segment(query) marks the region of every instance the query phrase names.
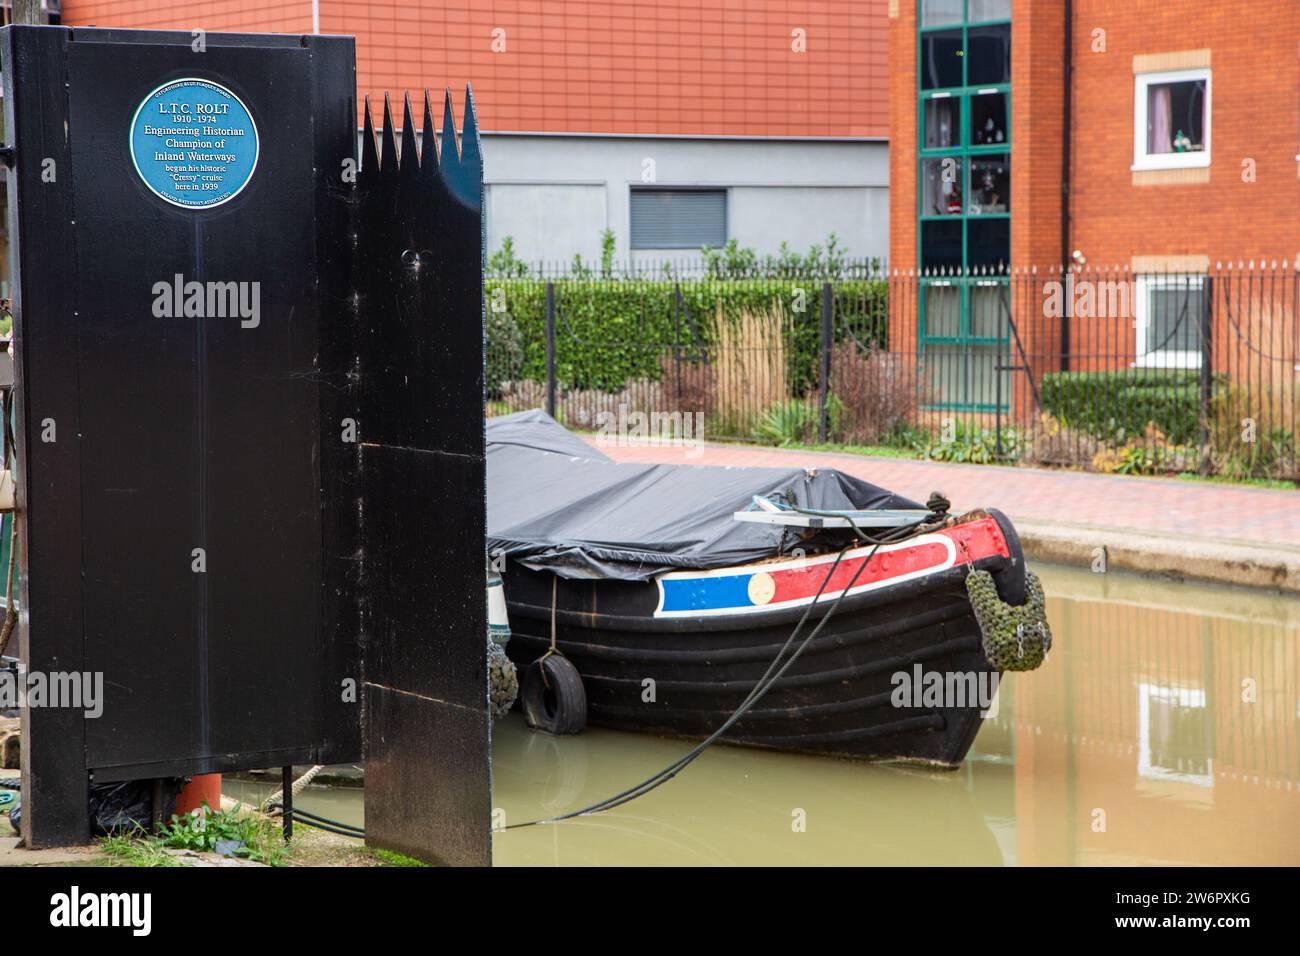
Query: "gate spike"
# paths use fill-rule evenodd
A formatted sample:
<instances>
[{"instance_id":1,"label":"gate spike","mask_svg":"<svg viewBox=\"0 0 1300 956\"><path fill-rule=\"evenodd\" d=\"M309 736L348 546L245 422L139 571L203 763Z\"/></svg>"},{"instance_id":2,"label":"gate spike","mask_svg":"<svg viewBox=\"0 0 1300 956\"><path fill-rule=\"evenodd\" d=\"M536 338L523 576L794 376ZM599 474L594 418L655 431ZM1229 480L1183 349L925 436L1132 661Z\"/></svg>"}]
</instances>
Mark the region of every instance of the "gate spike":
<instances>
[{"instance_id":1,"label":"gate spike","mask_svg":"<svg viewBox=\"0 0 1300 956\"><path fill-rule=\"evenodd\" d=\"M419 160L416 143L415 127L412 115L409 93L404 93L403 125L400 156L400 167L403 173L413 174L419 170Z\"/></svg>"},{"instance_id":2,"label":"gate spike","mask_svg":"<svg viewBox=\"0 0 1300 956\"><path fill-rule=\"evenodd\" d=\"M383 126L381 136L381 157L380 168L385 171L394 171L397 161L396 146L389 94L385 91L384 98L384 105Z\"/></svg>"},{"instance_id":3,"label":"gate spike","mask_svg":"<svg viewBox=\"0 0 1300 956\"><path fill-rule=\"evenodd\" d=\"M422 165L422 171L428 173L436 171L438 164L438 153L437 138L431 112L429 90L424 88L423 112L422 149L421 155Z\"/></svg>"},{"instance_id":4,"label":"gate spike","mask_svg":"<svg viewBox=\"0 0 1300 956\"><path fill-rule=\"evenodd\" d=\"M440 162L445 174L449 167L454 169L459 163L459 156L454 116L449 87L445 92L443 125L441 139Z\"/></svg>"},{"instance_id":5,"label":"gate spike","mask_svg":"<svg viewBox=\"0 0 1300 956\"><path fill-rule=\"evenodd\" d=\"M481 156L476 115L471 86L467 83L465 93L463 120L463 126L460 145L460 160L463 167L472 172L477 172L481 170Z\"/></svg>"},{"instance_id":6,"label":"gate spike","mask_svg":"<svg viewBox=\"0 0 1300 956\"><path fill-rule=\"evenodd\" d=\"M361 163L363 170L368 174L373 174L376 170L379 162L375 138L375 132L372 117L369 95L367 94L365 98Z\"/></svg>"}]
</instances>

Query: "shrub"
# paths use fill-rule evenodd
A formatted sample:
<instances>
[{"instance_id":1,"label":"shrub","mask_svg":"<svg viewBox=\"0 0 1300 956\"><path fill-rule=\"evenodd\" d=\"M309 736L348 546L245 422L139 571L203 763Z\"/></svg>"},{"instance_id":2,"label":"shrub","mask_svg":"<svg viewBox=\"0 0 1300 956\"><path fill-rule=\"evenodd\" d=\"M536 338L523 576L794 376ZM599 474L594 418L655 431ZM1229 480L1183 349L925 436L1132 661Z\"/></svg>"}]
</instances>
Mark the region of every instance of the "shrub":
<instances>
[{"instance_id":1,"label":"shrub","mask_svg":"<svg viewBox=\"0 0 1300 956\"><path fill-rule=\"evenodd\" d=\"M1249 389L1235 383L1216 391L1211 406L1209 420L1209 447L1206 451L1217 473L1236 479L1254 477L1295 475L1300 469L1300 446L1292 429L1300 417L1300 397L1289 379L1279 376L1274 386Z\"/></svg>"},{"instance_id":2,"label":"shrub","mask_svg":"<svg viewBox=\"0 0 1300 956\"><path fill-rule=\"evenodd\" d=\"M770 406L758 419L754 427L754 432L757 440L776 445L809 444L817 442L820 431L820 401L811 399L793 399ZM833 427L843 411L843 405L832 395L827 406L828 418Z\"/></svg>"},{"instance_id":3,"label":"shrub","mask_svg":"<svg viewBox=\"0 0 1300 956\"><path fill-rule=\"evenodd\" d=\"M659 360L660 370L659 382L663 393L674 407L670 410L686 413L707 413L713 403L716 378L714 369L707 362L687 360L678 361L674 355L662 355Z\"/></svg>"},{"instance_id":4,"label":"shrub","mask_svg":"<svg viewBox=\"0 0 1300 956\"><path fill-rule=\"evenodd\" d=\"M490 309L486 313L485 328L486 351L485 362L485 386L488 398L500 398L503 384L516 378L522 368L524 360L524 349L523 338L517 324L507 311L497 312Z\"/></svg>"},{"instance_id":5,"label":"shrub","mask_svg":"<svg viewBox=\"0 0 1300 956\"><path fill-rule=\"evenodd\" d=\"M1093 466L1096 458L1102 447L1100 441L1090 433L1066 427L1050 414L1045 412L1039 417L1038 427L1033 429L1022 450L1023 460L1030 463L1071 466Z\"/></svg>"},{"instance_id":6,"label":"shrub","mask_svg":"<svg viewBox=\"0 0 1300 956\"><path fill-rule=\"evenodd\" d=\"M731 279L726 281L592 278L554 280L557 319L556 372L561 387L618 392L630 381L662 375L661 356L681 354L685 360L709 362L716 356L716 311L737 317L743 312L781 311L787 382L793 394L803 395L814 385L820 357L819 279ZM524 357L518 378L545 381L545 281L535 278L487 277L486 297L492 302L503 302L522 335ZM884 279L849 279L836 282L836 337L843 341L853 334L862 345L885 345L887 330L887 285Z\"/></svg>"},{"instance_id":7,"label":"shrub","mask_svg":"<svg viewBox=\"0 0 1300 956\"><path fill-rule=\"evenodd\" d=\"M1042 407L1065 426L1085 430L1099 440L1120 444L1135 436L1144 435L1150 423L1177 445L1198 439L1200 424L1200 371L1147 369L1108 372L1048 373L1043 376L1041 392Z\"/></svg>"},{"instance_id":8,"label":"shrub","mask_svg":"<svg viewBox=\"0 0 1300 956\"><path fill-rule=\"evenodd\" d=\"M775 404L764 411L755 424L754 429L757 439L771 444L782 445L806 442L816 430L818 414L818 408L805 400L795 399Z\"/></svg>"},{"instance_id":9,"label":"shrub","mask_svg":"<svg viewBox=\"0 0 1300 956\"><path fill-rule=\"evenodd\" d=\"M762 311L743 308L734 317L719 303L714 315L713 336L714 340L713 367L716 404L713 409L717 430L725 435L746 436L753 432L755 421L769 402L783 403L790 395L787 379L786 339L783 335L785 317L779 306Z\"/></svg>"},{"instance_id":10,"label":"shrub","mask_svg":"<svg viewBox=\"0 0 1300 956\"><path fill-rule=\"evenodd\" d=\"M830 386L842 409L834 431L835 439L849 444L870 445L884 442L914 425L919 408L923 400L914 357L890 353L877 348L860 349L854 342L843 342L835 348L830 360Z\"/></svg>"},{"instance_id":11,"label":"shrub","mask_svg":"<svg viewBox=\"0 0 1300 956\"><path fill-rule=\"evenodd\" d=\"M998 454L999 434L993 429L979 427L961 420L957 420L951 437L948 441L927 433L915 448L926 460L981 464L994 464L1017 460L1022 454L1023 438L1020 432L1013 428L1005 427L1000 430L1001 458Z\"/></svg>"},{"instance_id":12,"label":"shrub","mask_svg":"<svg viewBox=\"0 0 1300 956\"><path fill-rule=\"evenodd\" d=\"M1142 434L1134 436L1118 447L1106 447L1097 452L1092 461L1093 469L1107 473L1138 475L1168 474L1193 470L1197 467L1196 451L1182 444L1174 444L1153 425L1148 425Z\"/></svg>"}]
</instances>

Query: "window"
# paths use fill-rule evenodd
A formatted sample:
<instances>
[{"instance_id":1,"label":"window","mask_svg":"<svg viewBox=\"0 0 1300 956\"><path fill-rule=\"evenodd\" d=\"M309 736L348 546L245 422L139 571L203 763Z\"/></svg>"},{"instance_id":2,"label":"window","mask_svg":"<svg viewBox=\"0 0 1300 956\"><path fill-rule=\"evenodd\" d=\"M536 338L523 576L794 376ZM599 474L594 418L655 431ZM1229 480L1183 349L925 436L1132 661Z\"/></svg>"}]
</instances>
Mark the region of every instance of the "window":
<instances>
[{"instance_id":1,"label":"window","mask_svg":"<svg viewBox=\"0 0 1300 956\"><path fill-rule=\"evenodd\" d=\"M923 274L919 326L923 368L932 407L989 410L1006 405L1011 393L1009 375L998 368L1010 334L1006 321L1007 280L1002 275L1010 260L1011 158L1010 98L1011 10L1010 0L920 0L918 59L919 181L918 185L919 259Z\"/></svg>"},{"instance_id":2,"label":"window","mask_svg":"<svg viewBox=\"0 0 1300 956\"><path fill-rule=\"evenodd\" d=\"M633 188L630 195L630 244L632 249L697 249L704 246L719 247L725 244L727 236L726 203L726 189L651 189Z\"/></svg>"},{"instance_id":3,"label":"window","mask_svg":"<svg viewBox=\"0 0 1300 956\"><path fill-rule=\"evenodd\" d=\"M1211 92L1210 69L1189 70L1142 74L1135 76L1135 150L1133 170L1140 170L1206 167L1210 166Z\"/></svg>"},{"instance_id":4,"label":"window","mask_svg":"<svg viewBox=\"0 0 1300 956\"><path fill-rule=\"evenodd\" d=\"M958 87L963 85L964 54L963 45L963 29L930 31L921 35L921 88L925 90Z\"/></svg>"},{"instance_id":5,"label":"window","mask_svg":"<svg viewBox=\"0 0 1300 956\"><path fill-rule=\"evenodd\" d=\"M1174 781L1204 787L1213 787L1213 738L1206 693L1203 688L1170 687L1141 683L1138 687L1138 771L1140 777L1162 781Z\"/></svg>"},{"instance_id":6,"label":"window","mask_svg":"<svg viewBox=\"0 0 1300 956\"><path fill-rule=\"evenodd\" d=\"M956 22L960 23L963 19L963 0L921 0L921 25L926 27L943 25Z\"/></svg>"},{"instance_id":7,"label":"window","mask_svg":"<svg viewBox=\"0 0 1300 956\"><path fill-rule=\"evenodd\" d=\"M1011 0L969 0L968 22L977 22L1007 20L1011 19Z\"/></svg>"},{"instance_id":8,"label":"window","mask_svg":"<svg viewBox=\"0 0 1300 956\"><path fill-rule=\"evenodd\" d=\"M1136 314L1136 361L1136 367L1200 369L1202 358L1201 332L1207 306L1205 277L1197 275L1168 275L1164 276L1141 276L1137 277Z\"/></svg>"}]
</instances>

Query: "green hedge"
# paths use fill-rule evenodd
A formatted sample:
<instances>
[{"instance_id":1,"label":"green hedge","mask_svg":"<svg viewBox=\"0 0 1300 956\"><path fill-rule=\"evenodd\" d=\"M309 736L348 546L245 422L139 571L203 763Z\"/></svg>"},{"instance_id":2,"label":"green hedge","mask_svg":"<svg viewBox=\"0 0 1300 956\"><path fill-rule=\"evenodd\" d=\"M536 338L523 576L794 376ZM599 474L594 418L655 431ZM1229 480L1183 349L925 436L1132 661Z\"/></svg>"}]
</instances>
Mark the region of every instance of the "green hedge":
<instances>
[{"instance_id":1,"label":"green hedge","mask_svg":"<svg viewBox=\"0 0 1300 956\"><path fill-rule=\"evenodd\" d=\"M1200 372L1196 370L1172 370L1147 369L1109 372L1069 373L1047 373L1042 380L1042 406L1064 425L1084 430L1103 441L1119 442L1144 433L1148 423L1153 423L1174 445L1195 442L1199 439L1200 407Z\"/></svg>"},{"instance_id":2,"label":"green hedge","mask_svg":"<svg viewBox=\"0 0 1300 956\"><path fill-rule=\"evenodd\" d=\"M727 315L745 308L764 311L780 301L787 317L789 377L797 393L803 393L815 379L819 362L821 281L711 280L563 279L554 281L557 319L557 378L561 387L619 392L630 380L661 377L660 356L670 356L678 345L685 359L707 359L714 349L713 317L720 301ZM489 344L489 380L517 378L545 382L545 280L534 279L487 278L485 291L489 311L504 307L517 327L524 360L507 375L493 364L511 360ZM886 342L887 286L885 280L851 280L834 283L837 340L849 331L863 344ZM804 311L793 311L801 287ZM677 294L681 293L680 326Z\"/></svg>"}]
</instances>

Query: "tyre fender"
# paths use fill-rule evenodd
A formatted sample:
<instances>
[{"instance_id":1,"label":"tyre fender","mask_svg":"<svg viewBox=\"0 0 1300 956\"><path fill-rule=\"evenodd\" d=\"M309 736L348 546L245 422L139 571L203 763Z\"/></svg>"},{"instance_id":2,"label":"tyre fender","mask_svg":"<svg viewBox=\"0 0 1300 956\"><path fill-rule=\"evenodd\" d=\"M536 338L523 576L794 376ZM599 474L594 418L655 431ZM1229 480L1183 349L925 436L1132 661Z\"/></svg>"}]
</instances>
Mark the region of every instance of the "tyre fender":
<instances>
[{"instance_id":1,"label":"tyre fender","mask_svg":"<svg viewBox=\"0 0 1300 956\"><path fill-rule=\"evenodd\" d=\"M528 665L522 680L520 699L526 719L530 726L557 735L577 734L584 729L587 721L587 698L581 677L571 661L557 653L551 653Z\"/></svg>"}]
</instances>

